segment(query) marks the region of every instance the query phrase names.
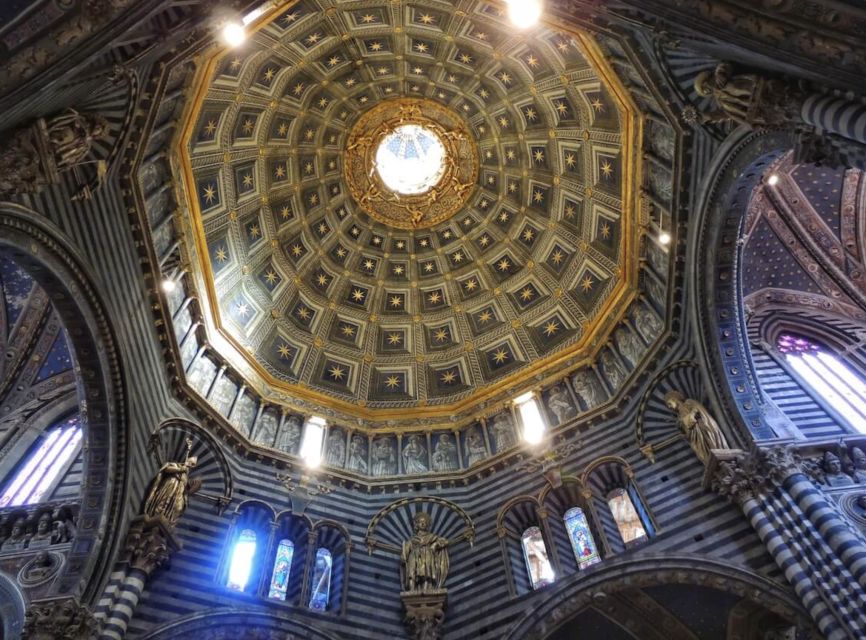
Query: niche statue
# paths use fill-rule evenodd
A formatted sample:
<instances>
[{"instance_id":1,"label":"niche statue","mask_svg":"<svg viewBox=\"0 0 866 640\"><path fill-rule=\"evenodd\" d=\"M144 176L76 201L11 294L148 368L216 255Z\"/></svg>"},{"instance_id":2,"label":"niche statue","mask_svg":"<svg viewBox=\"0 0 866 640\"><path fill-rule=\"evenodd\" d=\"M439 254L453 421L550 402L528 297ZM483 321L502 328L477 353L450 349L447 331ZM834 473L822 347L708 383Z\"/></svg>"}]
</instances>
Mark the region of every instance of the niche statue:
<instances>
[{"instance_id":1,"label":"niche statue","mask_svg":"<svg viewBox=\"0 0 866 640\"><path fill-rule=\"evenodd\" d=\"M708 464L711 450L729 448L725 438L718 425L703 405L699 401L685 397L681 392L674 390L667 393L665 397L665 402L668 407L677 413L677 423L686 436L695 453L704 464Z\"/></svg>"},{"instance_id":2,"label":"niche statue","mask_svg":"<svg viewBox=\"0 0 866 640\"><path fill-rule=\"evenodd\" d=\"M192 445L192 440L187 439L187 454L184 462L168 462L162 466L152 484L146 499L143 510L144 515L151 517L163 517L170 526L174 526L187 507L189 495L193 494L201 488L202 482L200 478L189 479L189 473L197 465L197 457L189 455Z\"/></svg>"},{"instance_id":3,"label":"niche statue","mask_svg":"<svg viewBox=\"0 0 866 640\"><path fill-rule=\"evenodd\" d=\"M429 531L431 522L429 515L423 512L417 512L413 518L414 534L403 543L401 557L403 590L407 593L421 593L442 590L449 570L448 540Z\"/></svg>"}]
</instances>

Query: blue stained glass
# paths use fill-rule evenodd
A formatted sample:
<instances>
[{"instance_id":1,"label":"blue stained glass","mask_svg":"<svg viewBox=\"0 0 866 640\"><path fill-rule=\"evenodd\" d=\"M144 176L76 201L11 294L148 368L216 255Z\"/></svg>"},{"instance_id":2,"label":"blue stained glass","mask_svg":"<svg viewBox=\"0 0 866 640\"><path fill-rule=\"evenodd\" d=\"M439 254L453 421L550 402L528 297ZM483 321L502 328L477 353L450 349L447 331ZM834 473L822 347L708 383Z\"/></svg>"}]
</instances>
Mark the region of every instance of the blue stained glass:
<instances>
[{"instance_id":1,"label":"blue stained glass","mask_svg":"<svg viewBox=\"0 0 866 640\"><path fill-rule=\"evenodd\" d=\"M82 438L79 416L75 415L48 429L35 446L24 464L14 474L11 480L6 483L3 493L0 497L0 507L34 504L40 502L47 492L56 482L61 472L77 452Z\"/></svg>"},{"instance_id":2,"label":"blue stained glass","mask_svg":"<svg viewBox=\"0 0 866 640\"><path fill-rule=\"evenodd\" d=\"M254 531L250 529L244 529L235 543L231 558L227 582L227 586L231 589L241 591L245 590L251 574L253 562L256 550L256 535Z\"/></svg>"},{"instance_id":3,"label":"blue stained glass","mask_svg":"<svg viewBox=\"0 0 866 640\"><path fill-rule=\"evenodd\" d=\"M328 605L331 581L332 561L331 553L326 548L319 548L316 553L315 565L314 570L309 608L318 611L325 611Z\"/></svg>"},{"instance_id":4,"label":"blue stained glass","mask_svg":"<svg viewBox=\"0 0 866 640\"><path fill-rule=\"evenodd\" d=\"M284 538L278 545L268 596L270 598L285 600L287 595L288 585L293 556L294 548L292 541Z\"/></svg>"},{"instance_id":5,"label":"blue stained glass","mask_svg":"<svg viewBox=\"0 0 866 640\"><path fill-rule=\"evenodd\" d=\"M564 516L564 521L578 565L580 569L593 565L601 560L600 556L586 517L582 509L576 507L568 510Z\"/></svg>"}]
</instances>

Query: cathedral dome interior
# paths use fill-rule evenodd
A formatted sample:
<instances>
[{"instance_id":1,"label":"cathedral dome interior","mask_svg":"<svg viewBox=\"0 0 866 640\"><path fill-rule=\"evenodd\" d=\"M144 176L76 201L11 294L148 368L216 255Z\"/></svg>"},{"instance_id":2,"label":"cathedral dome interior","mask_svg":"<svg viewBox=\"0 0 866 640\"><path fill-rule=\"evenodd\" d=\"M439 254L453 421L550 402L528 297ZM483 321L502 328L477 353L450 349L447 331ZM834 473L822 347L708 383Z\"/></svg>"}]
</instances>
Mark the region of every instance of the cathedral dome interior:
<instances>
[{"instance_id":1,"label":"cathedral dome interior","mask_svg":"<svg viewBox=\"0 0 866 640\"><path fill-rule=\"evenodd\" d=\"M847 1L547 0L13 0L0 6L0 442L0 640L292 640L566 640L855 640L866 637L866 61L866 9Z\"/></svg>"}]
</instances>

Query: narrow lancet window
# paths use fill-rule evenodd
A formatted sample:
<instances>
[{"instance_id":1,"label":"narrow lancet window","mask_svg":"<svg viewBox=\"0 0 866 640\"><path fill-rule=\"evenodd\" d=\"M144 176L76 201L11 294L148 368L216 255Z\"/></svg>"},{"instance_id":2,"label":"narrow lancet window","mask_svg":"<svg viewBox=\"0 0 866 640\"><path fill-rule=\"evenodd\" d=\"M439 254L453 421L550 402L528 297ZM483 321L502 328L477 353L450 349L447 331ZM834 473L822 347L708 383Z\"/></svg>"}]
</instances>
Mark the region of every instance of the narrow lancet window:
<instances>
[{"instance_id":1,"label":"narrow lancet window","mask_svg":"<svg viewBox=\"0 0 866 640\"><path fill-rule=\"evenodd\" d=\"M324 548L319 548L316 553L313 577L311 584L311 595L309 604L309 608L314 610L323 611L327 610L329 599L331 582L332 558L331 552Z\"/></svg>"},{"instance_id":2,"label":"narrow lancet window","mask_svg":"<svg viewBox=\"0 0 866 640\"><path fill-rule=\"evenodd\" d=\"M227 586L231 589L242 591L246 589L251 573L256 550L256 533L250 529L243 529L235 543L232 553L227 582Z\"/></svg>"},{"instance_id":3,"label":"narrow lancet window","mask_svg":"<svg viewBox=\"0 0 866 640\"><path fill-rule=\"evenodd\" d=\"M32 448L24 464L16 471L5 485L0 501L0 507L28 505L40 502L56 483L62 471L78 452L82 437L79 415L76 415L48 429Z\"/></svg>"},{"instance_id":4,"label":"narrow lancet window","mask_svg":"<svg viewBox=\"0 0 866 640\"><path fill-rule=\"evenodd\" d=\"M866 383L858 376L837 356L818 344L806 338L790 334L782 334L777 341L778 350L785 356L786 361L809 387L849 423L852 428L861 433L866 433Z\"/></svg>"},{"instance_id":5,"label":"narrow lancet window","mask_svg":"<svg viewBox=\"0 0 866 640\"><path fill-rule=\"evenodd\" d=\"M555 576L541 531L539 527L535 526L526 529L521 537L521 542L528 571L533 590L551 584L555 581Z\"/></svg>"},{"instance_id":6,"label":"narrow lancet window","mask_svg":"<svg viewBox=\"0 0 866 640\"><path fill-rule=\"evenodd\" d=\"M287 539L282 539L278 545L269 590L268 597L274 599L285 600L287 595L289 578L293 559L294 547L293 542Z\"/></svg>"},{"instance_id":7,"label":"narrow lancet window","mask_svg":"<svg viewBox=\"0 0 866 640\"><path fill-rule=\"evenodd\" d=\"M647 538L647 532L628 491L624 488L618 488L610 492L607 497L608 504L621 536L623 543L627 544L641 541Z\"/></svg>"},{"instance_id":8,"label":"narrow lancet window","mask_svg":"<svg viewBox=\"0 0 866 640\"><path fill-rule=\"evenodd\" d=\"M599 562L601 559L585 514L582 509L575 507L568 510L564 516L564 521L579 569L583 569Z\"/></svg>"}]
</instances>

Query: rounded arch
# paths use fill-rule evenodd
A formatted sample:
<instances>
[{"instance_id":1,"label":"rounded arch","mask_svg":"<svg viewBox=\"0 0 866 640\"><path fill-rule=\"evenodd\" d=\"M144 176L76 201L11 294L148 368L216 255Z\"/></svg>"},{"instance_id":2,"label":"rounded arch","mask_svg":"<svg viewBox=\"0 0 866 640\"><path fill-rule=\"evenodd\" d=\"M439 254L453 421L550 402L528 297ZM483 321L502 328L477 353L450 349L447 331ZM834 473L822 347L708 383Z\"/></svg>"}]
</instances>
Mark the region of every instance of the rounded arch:
<instances>
[{"instance_id":1,"label":"rounded arch","mask_svg":"<svg viewBox=\"0 0 866 640\"><path fill-rule=\"evenodd\" d=\"M83 258L58 228L37 212L14 203L4 202L0 204L0 249L6 250L48 294L66 330L80 373L78 381L80 397L86 399L87 407L81 414L84 433L84 488L75 548L59 579L64 583L77 585L75 592L84 602L92 602L98 597L122 542L119 534L135 500L129 499L126 478L129 440L126 398L117 340L98 287Z\"/></svg>"},{"instance_id":2,"label":"rounded arch","mask_svg":"<svg viewBox=\"0 0 866 640\"><path fill-rule=\"evenodd\" d=\"M222 630L227 638L242 638L253 637L247 633L252 630L273 631L283 637L296 637L311 640L340 640L339 636L304 623L294 617L279 616L256 612L206 610L179 619L164 625L145 636L142 640L172 640L183 637L195 638L204 636L206 631L215 628Z\"/></svg>"},{"instance_id":3,"label":"rounded arch","mask_svg":"<svg viewBox=\"0 0 866 640\"><path fill-rule=\"evenodd\" d=\"M16 584L14 580L0 572L0 637L10 639L19 637L24 625L26 602L23 594Z\"/></svg>"},{"instance_id":4,"label":"rounded arch","mask_svg":"<svg viewBox=\"0 0 866 640\"><path fill-rule=\"evenodd\" d=\"M529 495L519 495L510 499L501 507L497 517L497 531L509 531L505 525L505 521L511 511L517 506L523 503L529 503L535 510L542 509L542 504L537 497ZM523 532L516 532L518 537Z\"/></svg>"},{"instance_id":5,"label":"rounded arch","mask_svg":"<svg viewBox=\"0 0 866 640\"><path fill-rule=\"evenodd\" d=\"M708 367L712 379L708 387L712 403L737 433L737 440L743 442L774 437L775 433L767 419L765 405L751 361L741 295L741 248L739 240L753 189L761 180L767 167L797 145L796 133L788 129L765 129L754 131L743 125L728 135L706 173L695 208L697 215L689 227L696 235L689 243L687 263L707 266L690 271L688 289L692 312L699 327L697 347Z\"/></svg>"},{"instance_id":6,"label":"rounded arch","mask_svg":"<svg viewBox=\"0 0 866 640\"><path fill-rule=\"evenodd\" d=\"M277 515L273 508L267 503L261 500L255 499L249 499L241 502L236 506L232 513L237 516L250 509L260 509L270 515L270 522L277 522ZM281 515L291 512L287 511L280 514Z\"/></svg>"},{"instance_id":7,"label":"rounded arch","mask_svg":"<svg viewBox=\"0 0 866 640\"><path fill-rule=\"evenodd\" d=\"M709 587L727 591L749 600L805 628L812 628L811 620L797 599L786 587L760 575L721 560L713 560L690 554L651 554L638 559L623 558L610 560L592 572L568 577L559 581L556 589L550 591L548 596L535 601L531 610L504 636L502 640L540 640L549 636L589 606L598 598L622 589L669 584L686 584Z\"/></svg>"}]
</instances>

